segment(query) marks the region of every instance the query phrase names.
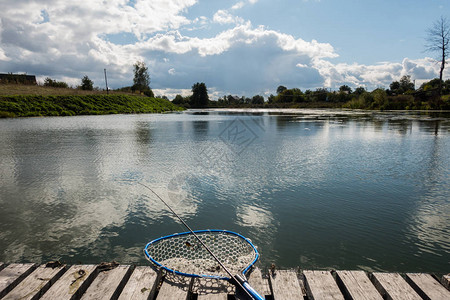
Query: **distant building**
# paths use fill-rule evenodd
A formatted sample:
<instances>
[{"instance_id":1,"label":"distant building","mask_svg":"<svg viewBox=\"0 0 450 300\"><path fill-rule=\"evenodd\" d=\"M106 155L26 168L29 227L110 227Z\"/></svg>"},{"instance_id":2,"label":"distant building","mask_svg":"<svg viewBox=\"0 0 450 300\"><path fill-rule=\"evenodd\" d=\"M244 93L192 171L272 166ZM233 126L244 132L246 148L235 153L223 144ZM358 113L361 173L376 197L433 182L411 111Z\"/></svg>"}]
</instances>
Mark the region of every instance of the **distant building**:
<instances>
[{"instance_id":1,"label":"distant building","mask_svg":"<svg viewBox=\"0 0 450 300\"><path fill-rule=\"evenodd\" d=\"M20 84L35 85L37 84L35 75L17 74L7 73L9 74L0 73L0 83L5 84L9 83Z\"/></svg>"}]
</instances>

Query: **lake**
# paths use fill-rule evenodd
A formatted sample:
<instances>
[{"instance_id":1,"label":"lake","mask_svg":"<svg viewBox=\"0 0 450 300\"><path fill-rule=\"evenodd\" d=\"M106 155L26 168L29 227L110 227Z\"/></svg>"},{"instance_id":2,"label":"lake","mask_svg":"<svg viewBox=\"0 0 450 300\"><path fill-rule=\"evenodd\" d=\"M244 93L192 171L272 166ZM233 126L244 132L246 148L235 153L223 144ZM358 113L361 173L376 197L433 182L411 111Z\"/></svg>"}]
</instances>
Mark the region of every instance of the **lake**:
<instances>
[{"instance_id":1,"label":"lake","mask_svg":"<svg viewBox=\"0 0 450 300\"><path fill-rule=\"evenodd\" d=\"M0 119L0 262L44 262L57 259L66 263L97 263L115 260L121 263L148 264L143 254L145 243L158 237L186 230L155 196L136 182L146 184L167 201L193 229L225 229L237 232L251 239L261 254L259 265L264 268L274 263L281 268L321 269L326 268L378 271L449 273L450 267L450 113L386 112L299 109L295 110L190 110L183 113Z\"/></svg>"}]
</instances>

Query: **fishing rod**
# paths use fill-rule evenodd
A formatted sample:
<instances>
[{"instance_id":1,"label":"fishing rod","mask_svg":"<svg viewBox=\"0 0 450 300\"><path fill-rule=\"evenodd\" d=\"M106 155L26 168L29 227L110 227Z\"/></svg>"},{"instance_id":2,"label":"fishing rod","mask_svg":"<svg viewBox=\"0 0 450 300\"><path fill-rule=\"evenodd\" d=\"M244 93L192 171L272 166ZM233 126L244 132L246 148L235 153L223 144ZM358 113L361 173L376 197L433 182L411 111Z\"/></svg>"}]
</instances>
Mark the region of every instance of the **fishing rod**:
<instances>
[{"instance_id":1,"label":"fishing rod","mask_svg":"<svg viewBox=\"0 0 450 300\"><path fill-rule=\"evenodd\" d=\"M245 278L243 278L239 274L233 275L217 256L213 252L191 228L172 208L167 202L163 199L152 189L148 186L140 182L136 182L140 185L144 187L150 191L169 209L171 213L177 217L180 221L189 231L201 245L214 259L220 266L228 275L230 279L241 291L245 292L246 296L250 299L263 300L264 298L259 295L248 283ZM146 248L146 250L148 246L152 243L149 243Z\"/></svg>"}]
</instances>

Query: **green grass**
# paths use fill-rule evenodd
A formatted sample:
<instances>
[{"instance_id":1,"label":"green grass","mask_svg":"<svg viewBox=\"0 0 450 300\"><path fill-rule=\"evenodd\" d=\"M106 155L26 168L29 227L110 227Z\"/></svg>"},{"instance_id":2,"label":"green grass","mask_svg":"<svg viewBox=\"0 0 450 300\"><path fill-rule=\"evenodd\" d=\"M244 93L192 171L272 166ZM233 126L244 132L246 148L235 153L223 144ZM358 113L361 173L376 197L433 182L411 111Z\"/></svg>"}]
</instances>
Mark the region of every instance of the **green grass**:
<instances>
[{"instance_id":1,"label":"green grass","mask_svg":"<svg viewBox=\"0 0 450 300\"><path fill-rule=\"evenodd\" d=\"M106 95L106 91L87 91L79 89L73 88L60 88L43 86L35 85L13 84L0 84L0 96L23 95L34 95L49 96L66 95L64 96L73 95ZM123 92L115 91L109 91L109 94L114 95L128 95L141 96L136 93L135 94Z\"/></svg>"},{"instance_id":2,"label":"green grass","mask_svg":"<svg viewBox=\"0 0 450 300\"><path fill-rule=\"evenodd\" d=\"M133 96L121 94L113 95L91 94L83 95L28 95L0 96L0 117L20 117L43 116L62 116L85 115L110 114L152 113L160 113L170 111L179 111L183 109L173 104L169 101L162 99L139 96Z\"/></svg>"}]
</instances>

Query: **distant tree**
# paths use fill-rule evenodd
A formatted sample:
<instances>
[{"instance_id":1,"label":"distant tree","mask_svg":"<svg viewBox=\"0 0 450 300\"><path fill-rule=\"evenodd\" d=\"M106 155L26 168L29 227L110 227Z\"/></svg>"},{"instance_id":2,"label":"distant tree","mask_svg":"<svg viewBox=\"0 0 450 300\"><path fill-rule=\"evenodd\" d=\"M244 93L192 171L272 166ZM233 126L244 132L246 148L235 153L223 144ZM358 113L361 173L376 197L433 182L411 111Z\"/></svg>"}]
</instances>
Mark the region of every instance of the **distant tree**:
<instances>
[{"instance_id":1,"label":"distant tree","mask_svg":"<svg viewBox=\"0 0 450 300\"><path fill-rule=\"evenodd\" d=\"M433 25L427 31L427 39L426 50L432 52L439 52L439 59L441 63L439 77L439 92L441 95L442 88L443 73L447 59L449 54L450 30L450 24L447 19L441 16L439 20L435 21Z\"/></svg>"},{"instance_id":2,"label":"distant tree","mask_svg":"<svg viewBox=\"0 0 450 300\"><path fill-rule=\"evenodd\" d=\"M389 89L390 94L392 94L401 93L399 92L400 90L400 83L397 81L395 81L390 84Z\"/></svg>"},{"instance_id":3,"label":"distant tree","mask_svg":"<svg viewBox=\"0 0 450 300\"><path fill-rule=\"evenodd\" d=\"M176 95L172 102L175 104L180 105L184 104L184 102L185 102L183 97L182 96L178 94L179 95Z\"/></svg>"},{"instance_id":4,"label":"distant tree","mask_svg":"<svg viewBox=\"0 0 450 300\"><path fill-rule=\"evenodd\" d=\"M366 92L366 89L363 87L359 87L355 89L354 94L359 95L360 95Z\"/></svg>"},{"instance_id":5,"label":"distant tree","mask_svg":"<svg viewBox=\"0 0 450 300\"><path fill-rule=\"evenodd\" d=\"M192 87L192 91L193 95L191 97L191 106L197 108L204 107L208 106L209 98L206 85L202 82L203 83L196 82Z\"/></svg>"},{"instance_id":6,"label":"distant tree","mask_svg":"<svg viewBox=\"0 0 450 300\"><path fill-rule=\"evenodd\" d=\"M420 87L421 90L426 91L437 89L439 88L439 78L435 78L427 82L424 82ZM450 79L448 79L444 82L441 82L442 88L442 94L444 94L445 95L450 93Z\"/></svg>"},{"instance_id":7,"label":"distant tree","mask_svg":"<svg viewBox=\"0 0 450 300\"><path fill-rule=\"evenodd\" d=\"M82 78L81 82L81 86L80 86L82 90L87 90L92 91L93 89L93 81L86 75Z\"/></svg>"},{"instance_id":8,"label":"distant tree","mask_svg":"<svg viewBox=\"0 0 450 300\"><path fill-rule=\"evenodd\" d=\"M148 69L145 63L140 61L137 61L134 65L134 76L132 89L133 91L138 90L141 92L145 91L150 90L150 77L148 73Z\"/></svg>"},{"instance_id":9,"label":"distant tree","mask_svg":"<svg viewBox=\"0 0 450 300\"><path fill-rule=\"evenodd\" d=\"M277 94L281 94L282 93L286 90L288 89L284 86L280 85L281 86L278 86L277 90Z\"/></svg>"},{"instance_id":10,"label":"distant tree","mask_svg":"<svg viewBox=\"0 0 450 300\"><path fill-rule=\"evenodd\" d=\"M352 93L352 89L347 85L343 85L339 87L339 92L344 93L352 94L350 93Z\"/></svg>"},{"instance_id":11,"label":"distant tree","mask_svg":"<svg viewBox=\"0 0 450 300\"><path fill-rule=\"evenodd\" d=\"M327 100L328 92L329 91L325 88L317 88L316 91L313 92L313 97L315 102L316 101L323 102Z\"/></svg>"},{"instance_id":12,"label":"distant tree","mask_svg":"<svg viewBox=\"0 0 450 300\"><path fill-rule=\"evenodd\" d=\"M54 87L61 88L68 88L68 84L65 82L59 82L55 80L50 79L52 78L46 77L44 81L44 86Z\"/></svg>"},{"instance_id":13,"label":"distant tree","mask_svg":"<svg viewBox=\"0 0 450 300\"><path fill-rule=\"evenodd\" d=\"M264 104L264 97L260 95L256 95L251 99L251 103L256 105L263 104Z\"/></svg>"},{"instance_id":14,"label":"distant tree","mask_svg":"<svg viewBox=\"0 0 450 300\"><path fill-rule=\"evenodd\" d=\"M389 94L395 94L399 95L404 94L410 91L414 91L415 89L414 83L411 80L411 79L410 75L406 75L401 77L400 81L395 81L390 84Z\"/></svg>"},{"instance_id":15,"label":"distant tree","mask_svg":"<svg viewBox=\"0 0 450 300\"><path fill-rule=\"evenodd\" d=\"M147 89L149 90L146 90L143 92L145 96L146 95L148 97L152 97L153 99L154 95L154 94L152 90L151 89Z\"/></svg>"},{"instance_id":16,"label":"distant tree","mask_svg":"<svg viewBox=\"0 0 450 300\"><path fill-rule=\"evenodd\" d=\"M409 75L404 75L406 76L402 76L402 77L400 80L400 88L402 89L403 93L405 93L409 91L413 91L415 90L415 86L414 82L411 81L411 76Z\"/></svg>"},{"instance_id":17,"label":"distant tree","mask_svg":"<svg viewBox=\"0 0 450 300\"><path fill-rule=\"evenodd\" d=\"M371 93L373 97L373 101L372 106L371 108L384 109L387 104L388 98L387 100L387 95L385 91L385 90L378 88L380 89L376 89Z\"/></svg>"}]
</instances>

